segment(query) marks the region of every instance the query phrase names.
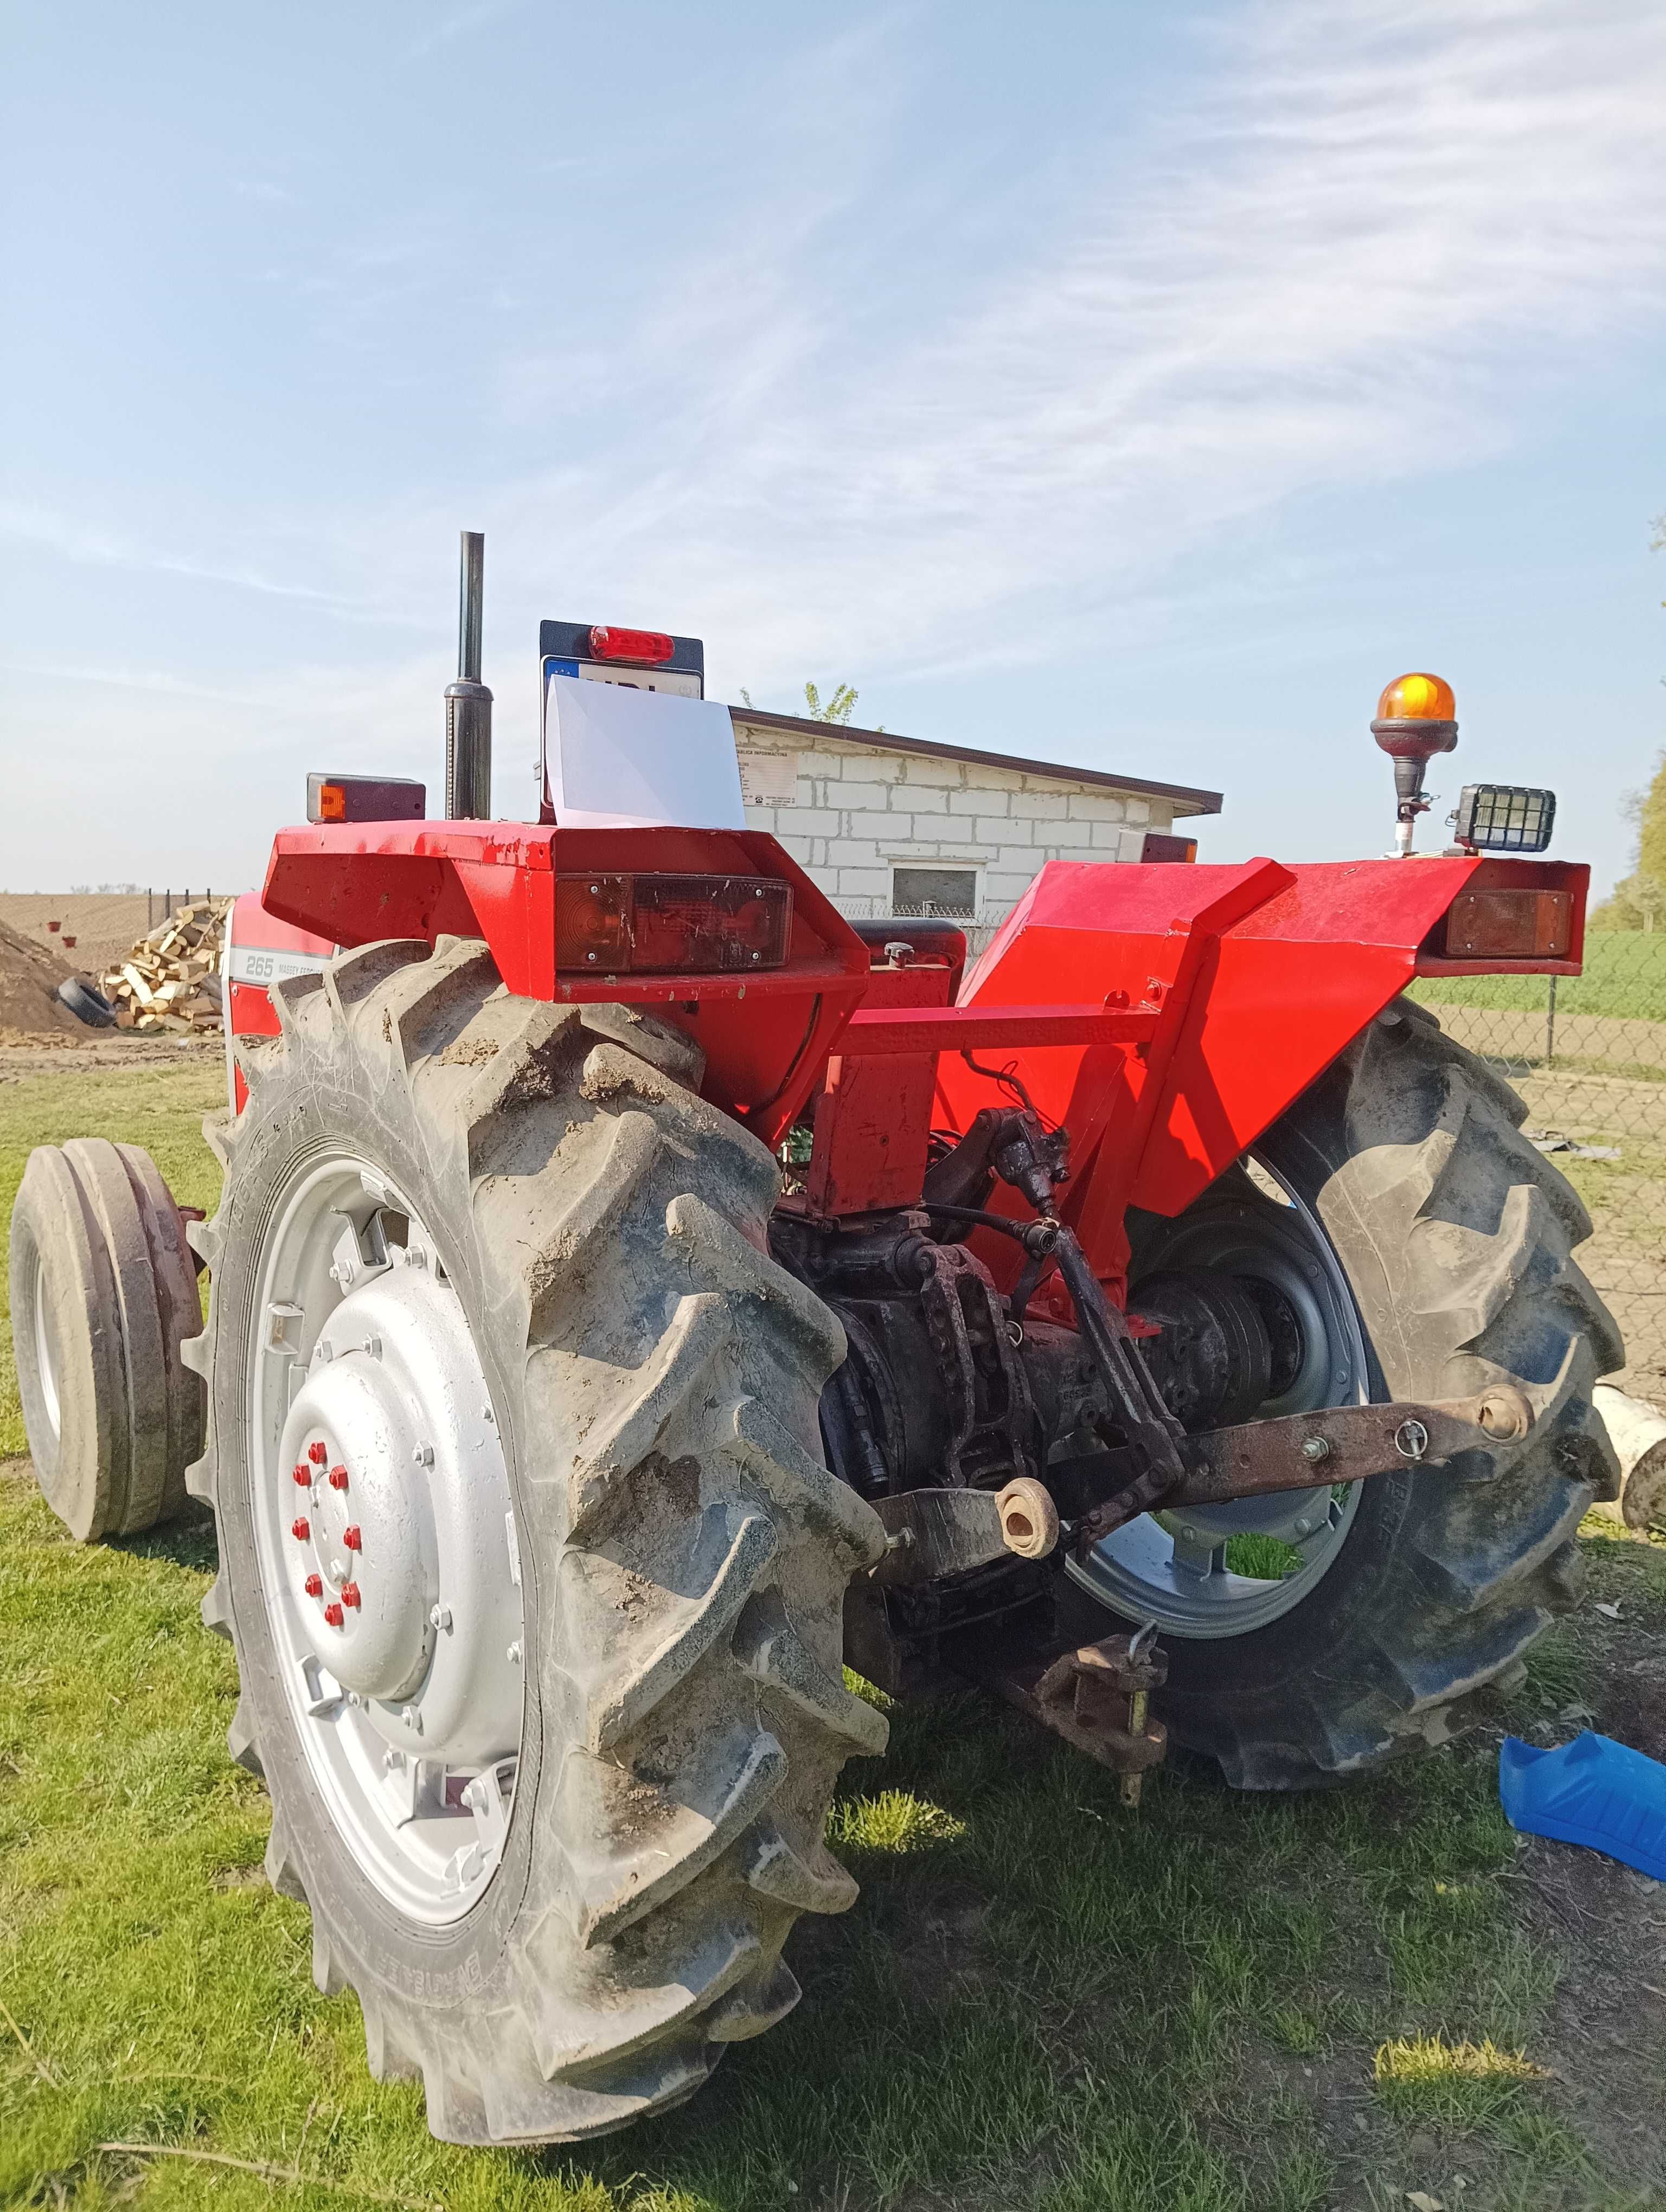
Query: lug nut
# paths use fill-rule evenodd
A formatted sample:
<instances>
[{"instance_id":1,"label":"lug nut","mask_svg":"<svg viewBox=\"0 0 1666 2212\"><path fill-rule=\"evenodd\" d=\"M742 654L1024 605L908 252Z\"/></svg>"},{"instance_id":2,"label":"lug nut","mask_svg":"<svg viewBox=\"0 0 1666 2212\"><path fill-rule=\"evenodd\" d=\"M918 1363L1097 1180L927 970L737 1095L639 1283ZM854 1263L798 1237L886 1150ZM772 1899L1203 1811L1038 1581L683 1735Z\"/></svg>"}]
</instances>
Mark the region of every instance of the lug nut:
<instances>
[{"instance_id":1,"label":"lug nut","mask_svg":"<svg viewBox=\"0 0 1666 2212\"><path fill-rule=\"evenodd\" d=\"M310 1468L306 1462L296 1464L293 1470L293 1480L298 1486L309 1487L313 1479Z\"/></svg>"},{"instance_id":2,"label":"lug nut","mask_svg":"<svg viewBox=\"0 0 1666 2212\"><path fill-rule=\"evenodd\" d=\"M324 1616L326 1625L337 1629L343 1626L344 1617L342 1604L333 1601L325 1607Z\"/></svg>"},{"instance_id":3,"label":"lug nut","mask_svg":"<svg viewBox=\"0 0 1666 2212\"><path fill-rule=\"evenodd\" d=\"M350 1581L342 1587L340 1596L344 1605L357 1608L361 1604L361 1594L356 1582Z\"/></svg>"},{"instance_id":4,"label":"lug nut","mask_svg":"<svg viewBox=\"0 0 1666 2212\"><path fill-rule=\"evenodd\" d=\"M305 1540L311 1535L309 1519L304 1516L297 1516L291 1524L291 1534L298 1540Z\"/></svg>"},{"instance_id":5,"label":"lug nut","mask_svg":"<svg viewBox=\"0 0 1666 2212\"><path fill-rule=\"evenodd\" d=\"M453 1616L451 1608L437 1603L430 1608L428 1618L430 1626L437 1631L448 1631L452 1625Z\"/></svg>"},{"instance_id":6,"label":"lug nut","mask_svg":"<svg viewBox=\"0 0 1666 2212\"><path fill-rule=\"evenodd\" d=\"M308 1447L308 1458L314 1465L323 1465L328 1459L327 1448L322 1441L315 1441Z\"/></svg>"},{"instance_id":7,"label":"lug nut","mask_svg":"<svg viewBox=\"0 0 1666 2212\"><path fill-rule=\"evenodd\" d=\"M315 1599L321 1597L324 1586L321 1576L315 1571L306 1577L304 1587L305 1593L309 1598Z\"/></svg>"},{"instance_id":8,"label":"lug nut","mask_svg":"<svg viewBox=\"0 0 1666 2212\"><path fill-rule=\"evenodd\" d=\"M358 1524L350 1524L344 1530L342 1540L345 1547L352 1551L360 1551L362 1546L362 1532Z\"/></svg>"},{"instance_id":9,"label":"lug nut","mask_svg":"<svg viewBox=\"0 0 1666 2212\"><path fill-rule=\"evenodd\" d=\"M338 1491L345 1490L349 1485L348 1472L344 1466L339 1464L330 1468L328 1480L331 1486Z\"/></svg>"},{"instance_id":10,"label":"lug nut","mask_svg":"<svg viewBox=\"0 0 1666 2212\"><path fill-rule=\"evenodd\" d=\"M435 1455L433 1445L427 1443L420 1443L412 1449L412 1460L414 1464L426 1467L434 1465Z\"/></svg>"}]
</instances>

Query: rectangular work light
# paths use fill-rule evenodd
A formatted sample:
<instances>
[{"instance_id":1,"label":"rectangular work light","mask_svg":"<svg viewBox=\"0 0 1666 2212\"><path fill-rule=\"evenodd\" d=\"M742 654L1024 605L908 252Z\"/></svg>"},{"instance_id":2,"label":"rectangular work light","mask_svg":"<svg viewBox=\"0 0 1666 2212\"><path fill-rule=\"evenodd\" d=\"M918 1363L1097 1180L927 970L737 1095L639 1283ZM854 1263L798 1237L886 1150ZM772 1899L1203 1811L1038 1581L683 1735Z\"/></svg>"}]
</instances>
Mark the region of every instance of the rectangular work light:
<instances>
[{"instance_id":1,"label":"rectangular work light","mask_svg":"<svg viewBox=\"0 0 1666 2212\"><path fill-rule=\"evenodd\" d=\"M1547 849L1554 826L1556 803L1554 793L1547 789L1476 783L1463 787L1453 819L1456 843L1479 850L1535 854Z\"/></svg>"}]
</instances>

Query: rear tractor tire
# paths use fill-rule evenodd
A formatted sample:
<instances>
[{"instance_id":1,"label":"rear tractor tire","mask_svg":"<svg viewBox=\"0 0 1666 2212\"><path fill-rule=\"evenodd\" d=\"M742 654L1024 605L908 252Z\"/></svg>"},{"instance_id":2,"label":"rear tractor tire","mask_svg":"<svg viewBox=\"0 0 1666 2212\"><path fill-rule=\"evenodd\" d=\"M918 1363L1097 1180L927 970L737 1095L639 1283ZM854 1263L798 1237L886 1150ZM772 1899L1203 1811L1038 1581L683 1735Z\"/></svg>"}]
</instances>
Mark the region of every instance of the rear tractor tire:
<instances>
[{"instance_id":1,"label":"rear tractor tire","mask_svg":"<svg viewBox=\"0 0 1666 2212\"><path fill-rule=\"evenodd\" d=\"M1342 1492L1304 1492L1133 1524L1097 1550L1080 1581L1122 1619L1156 1617L1171 1661L1161 1707L1175 1740L1217 1760L1230 1783L1250 1790L1310 1787L1444 1741L1484 1712L1490 1687L1509 1685L1532 1642L1578 1598L1582 1571L1574 1534L1592 1498L1616 1495L1619 1473L1590 1397L1595 1382L1624 1358L1616 1328L1571 1255L1591 1224L1572 1188L1518 1132L1524 1106L1488 1066L1445 1036L1431 1014L1404 999L1387 1009L1254 1148L1255 1170L1234 1167L1177 1218L1138 1218L1129 1302L1138 1310L1140 1276L1203 1267L1234 1274L1267 1314L1274 1349L1274 1396L1256 1410L1262 1418L1365 1399L1448 1397L1507 1381L1525 1393L1536 1417L1526 1438L1439 1468L1377 1475Z\"/></svg>"},{"instance_id":2,"label":"rear tractor tire","mask_svg":"<svg viewBox=\"0 0 1666 2212\"><path fill-rule=\"evenodd\" d=\"M9 1287L15 1355L26 1431L37 1479L50 1507L80 1541L136 1534L179 1514L186 1505L185 1473L203 1445L203 1386L182 1355L203 1326L195 1271L180 1215L155 1164L141 1147L79 1138L31 1152L14 1206L9 1233Z\"/></svg>"},{"instance_id":3,"label":"rear tractor tire","mask_svg":"<svg viewBox=\"0 0 1666 2212\"><path fill-rule=\"evenodd\" d=\"M779 1176L767 1149L696 1095L702 1057L686 1037L625 1006L557 1006L509 996L480 942L372 945L273 988L280 1036L245 1050L247 1109L210 1131L227 1158L223 1204L200 1237L216 1274L207 1349L211 1434L192 1485L215 1505L222 1561L204 1618L234 1642L242 1685L229 1745L271 1792L271 1880L311 1905L317 1983L358 1993L373 2073L422 2076L435 2134L458 2142L541 2142L593 2136L682 2101L733 2043L772 2026L799 1995L781 1948L797 1914L848 1907L856 1887L824 1850L824 1820L844 1759L884 1748L885 1719L842 1686L840 1626L845 1582L884 1547L878 1516L825 1471L818 1431L819 1391L845 1349L836 1321L764 1253Z\"/></svg>"}]
</instances>

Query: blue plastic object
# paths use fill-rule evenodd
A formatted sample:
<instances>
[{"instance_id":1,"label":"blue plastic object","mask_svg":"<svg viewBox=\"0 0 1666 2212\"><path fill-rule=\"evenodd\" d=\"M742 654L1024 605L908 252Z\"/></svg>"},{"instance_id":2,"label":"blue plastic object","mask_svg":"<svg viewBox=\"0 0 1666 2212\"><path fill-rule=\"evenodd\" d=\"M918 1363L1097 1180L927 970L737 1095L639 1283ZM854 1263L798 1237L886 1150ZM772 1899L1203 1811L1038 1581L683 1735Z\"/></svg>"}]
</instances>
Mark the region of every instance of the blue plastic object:
<instances>
[{"instance_id":1,"label":"blue plastic object","mask_svg":"<svg viewBox=\"0 0 1666 2212\"><path fill-rule=\"evenodd\" d=\"M1514 1737L1506 1737L1499 1754L1499 1796L1507 1818L1516 1829L1590 1847L1628 1864L1658 1881L1666 1881L1666 1765L1590 1730L1555 1749L1537 1749Z\"/></svg>"}]
</instances>

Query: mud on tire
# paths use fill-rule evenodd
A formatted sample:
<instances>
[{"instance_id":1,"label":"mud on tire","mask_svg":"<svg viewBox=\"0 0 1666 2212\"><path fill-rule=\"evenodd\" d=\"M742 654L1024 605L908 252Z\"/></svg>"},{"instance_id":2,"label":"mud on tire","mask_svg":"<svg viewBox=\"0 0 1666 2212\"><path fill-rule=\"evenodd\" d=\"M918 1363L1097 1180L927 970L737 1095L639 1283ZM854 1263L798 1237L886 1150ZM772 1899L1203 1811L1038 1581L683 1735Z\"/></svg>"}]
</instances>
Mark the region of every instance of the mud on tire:
<instances>
[{"instance_id":1,"label":"mud on tire","mask_svg":"<svg viewBox=\"0 0 1666 2212\"><path fill-rule=\"evenodd\" d=\"M1307 1787L1445 1740L1482 1711L1484 1692L1517 1678L1523 1653L1578 1597L1582 1577L1574 1531L1592 1498L1617 1495L1618 1470L1590 1398L1594 1382L1624 1359L1616 1328L1571 1254L1591 1227L1578 1196L1519 1132L1523 1103L1486 1064L1445 1036L1426 1011L1402 999L1377 1020L1256 1147L1316 1212L1350 1283L1366 1341L1372 1399L1467 1395L1505 1378L1525 1390L1537 1417L1527 1438L1447 1469L1372 1477L1333 1565L1309 1597L1268 1626L1227 1641L1170 1644L1170 1681L1162 1705L1176 1740L1214 1758L1236 1787ZM1232 1170L1231 1198L1263 1204L1241 1170Z\"/></svg>"},{"instance_id":2,"label":"mud on tire","mask_svg":"<svg viewBox=\"0 0 1666 2212\"><path fill-rule=\"evenodd\" d=\"M702 1056L685 1037L624 1007L562 1007L509 997L478 942L368 946L274 988L282 1036L243 1054L251 1100L236 1124L210 1127L228 1167L222 1211L197 1234L216 1271L209 1353L210 1437L192 1486L216 1505L222 1564L204 1616L236 1644L242 1686L230 1747L271 1790L271 1880L311 1904L317 1982L359 1994L373 2072L422 2075L435 2133L467 2142L568 2140L612 2129L691 2094L731 2043L768 2028L799 1995L781 1946L798 1912L844 1910L856 1887L824 1849L824 1817L843 1759L883 1749L886 1723L841 1682L841 1598L850 1573L883 1547L878 1518L824 1468L816 1417L819 1389L844 1352L837 1322L764 1255L764 1226L778 1184L768 1151L696 1094ZM297 1163L333 1142L376 1163L422 1209L470 1323L504 1443L522 1570L526 1665L520 1761L502 1857L477 1902L451 1925L424 1926L401 1915L354 1860L313 1783L274 1653L252 1535L249 1374L260 1246Z\"/></svg>"}]
</instances>

